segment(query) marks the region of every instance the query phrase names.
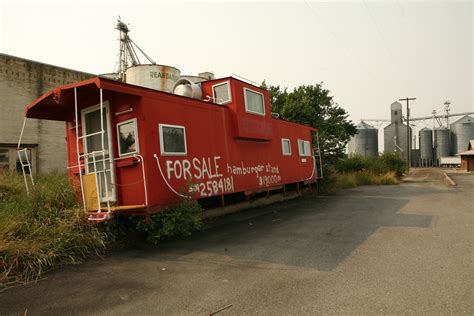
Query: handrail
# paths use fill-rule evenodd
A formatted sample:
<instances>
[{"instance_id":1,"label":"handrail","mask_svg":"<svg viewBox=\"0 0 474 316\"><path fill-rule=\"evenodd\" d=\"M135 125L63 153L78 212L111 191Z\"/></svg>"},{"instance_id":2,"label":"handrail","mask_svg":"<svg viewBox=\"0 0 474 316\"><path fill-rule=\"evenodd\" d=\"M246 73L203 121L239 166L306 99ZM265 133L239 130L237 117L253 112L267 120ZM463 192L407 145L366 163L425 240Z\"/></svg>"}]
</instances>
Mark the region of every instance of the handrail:
<instances>
[{"instance_id":1,"label":"handrail","mask_svg":"<svg viewBox=\"0 0 474 316\"><path fill-rule=\"evenodd\" d=\"M145 165L145 161L142 155L138 154L116 158L113 158L114 162L125 159L130 158L138 158L142 166L142 178L144 190L145 198L145 206L148 206L148 194L146 182ZM66 167L69 169L78 168L80 174L80 169L82 169L82 167L85 167L86 163L82 163L84 164L75 165ZM108 171L106 170L97 170L99 171L95 171L95 173L104 173ZM96 163L100 162L103 160L109 160L109 158L106 159L96 160ZM120 186L119 184L115 183L110 183L114 186Z\"/></svg>"}]
</instances>

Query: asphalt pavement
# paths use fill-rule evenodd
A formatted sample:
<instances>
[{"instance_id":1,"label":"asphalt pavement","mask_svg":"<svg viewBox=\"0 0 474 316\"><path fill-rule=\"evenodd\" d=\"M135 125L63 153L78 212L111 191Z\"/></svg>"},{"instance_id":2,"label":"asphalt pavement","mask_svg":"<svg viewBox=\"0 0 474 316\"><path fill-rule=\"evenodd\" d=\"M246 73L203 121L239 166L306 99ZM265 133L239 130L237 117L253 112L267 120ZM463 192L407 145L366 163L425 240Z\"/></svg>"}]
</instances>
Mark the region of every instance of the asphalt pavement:
<instances>
[{"instance_id":1,"label":"asphalt pavement","mask_svg":"<svg viewBox=\"0 0 474 316\"><path fill-rule=\"evenodd\" d=\"M191 314L204 315L221 310L217 315L265 314L274 315L327 314L474 314L473 249L474 241L473 218L474 174L452 174L456 186L452 187L433 181L407 183L394 186L364 186L322 196L309 196L227 216L214 222L211 228L193 235L156 246L143 245L107 254L103 259L91 260L84 264L62 268L36 283L14 287L0 293L0 314L37 315L139 315L182 315Z\"/></svg>"}]
</instances>

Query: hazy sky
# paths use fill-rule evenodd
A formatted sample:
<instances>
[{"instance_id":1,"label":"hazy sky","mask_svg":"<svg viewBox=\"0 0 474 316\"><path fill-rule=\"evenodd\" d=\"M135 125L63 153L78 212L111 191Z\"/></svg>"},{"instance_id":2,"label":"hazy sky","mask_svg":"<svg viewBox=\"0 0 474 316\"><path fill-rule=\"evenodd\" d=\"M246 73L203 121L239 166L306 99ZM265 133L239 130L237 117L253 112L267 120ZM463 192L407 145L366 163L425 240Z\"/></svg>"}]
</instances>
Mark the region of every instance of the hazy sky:
<instances>
[{"instance_id":1,"label":"hazy sky","mask_svg":"<svg viewBox=\"0 0 474 316\"><path fill-rule=\"evenodd\" d=\"M175 66L185 74L196 74L202 71L212 71L218 76L226 76L234 73L257 82L266 81L273 84L291 88L304 84L312 84L324 81L324 86L330 90L336 101L349 112L351 119L357 122L361 118L389 118L389 105L396 99L408 96L417 98L412 107L412 116L428 116L434 108L440 110L445 100L451 100L452 112L474 111L473 92L473 5L471 1L397 1L296 2L191 2L83 1L29 2L0 0L0 52L87 72L98 73L112 72L116 63L118 47L117 32L114 28L118 14L129 24L133 40L158 63Z\"/></svg>"}]
</instances>

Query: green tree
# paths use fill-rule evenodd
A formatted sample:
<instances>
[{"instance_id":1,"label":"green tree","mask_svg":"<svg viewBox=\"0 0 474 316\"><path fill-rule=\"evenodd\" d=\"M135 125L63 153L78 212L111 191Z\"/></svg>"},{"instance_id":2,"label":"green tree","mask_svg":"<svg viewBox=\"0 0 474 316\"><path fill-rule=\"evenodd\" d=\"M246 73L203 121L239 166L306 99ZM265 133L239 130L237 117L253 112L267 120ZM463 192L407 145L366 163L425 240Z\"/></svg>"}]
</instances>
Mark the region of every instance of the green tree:
<instances>
[{"instance_id":1,"label":"green tree","mask_svg":"<svg viewBox=\"0 0 474 316\"><path fill-rule=\"evenodd\" d=\"M325 164L332 164L340 158L344 157L344 151L348 141L356 132L355 125L348 118L347 111L334 102L329 90L323 88L322 83L314 85L304 85L296 88L291 92L276 86L267 85L264 81L261 85L269 91L271 98L272 112L280 114L278 117L291 121L308 125L317 128L319 133L320 145L323 158Z\"/></svg>"}]
</instances>

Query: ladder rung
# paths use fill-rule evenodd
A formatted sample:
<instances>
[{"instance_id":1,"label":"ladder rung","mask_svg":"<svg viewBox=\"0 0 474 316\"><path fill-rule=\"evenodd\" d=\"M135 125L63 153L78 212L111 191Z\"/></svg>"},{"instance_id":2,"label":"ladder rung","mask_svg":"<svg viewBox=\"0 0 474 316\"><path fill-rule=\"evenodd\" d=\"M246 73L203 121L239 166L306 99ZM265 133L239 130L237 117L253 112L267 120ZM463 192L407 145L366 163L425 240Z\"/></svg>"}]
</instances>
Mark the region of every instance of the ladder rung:
<instances>
[{"instance_id":1,"label":"ladder rung","mask_svg":"<svg viewBox=\"0 0 474 316\"><path fill-rule=\"evenodd\" d=\"M91 155L94 155L105 154L105 151L107 150L103 149L105 150L95 151L88 153L80 154L79 157L83 157ZM109 159L108 157L107 159Z\"/></svg>"},{"instance_id":2,"label":"ladder rung","mask_svg":"<svg viewBox=\"0 0 474 316\"><path fill-rule=\"evenodd\" d=\"M106 131L100 131L98 132L97 132L89 134L83 135L78 137L78 139L80 139L88 137L97 135L102 134L106 133L104 132Z\"/></svg>"}]
</instances>

